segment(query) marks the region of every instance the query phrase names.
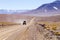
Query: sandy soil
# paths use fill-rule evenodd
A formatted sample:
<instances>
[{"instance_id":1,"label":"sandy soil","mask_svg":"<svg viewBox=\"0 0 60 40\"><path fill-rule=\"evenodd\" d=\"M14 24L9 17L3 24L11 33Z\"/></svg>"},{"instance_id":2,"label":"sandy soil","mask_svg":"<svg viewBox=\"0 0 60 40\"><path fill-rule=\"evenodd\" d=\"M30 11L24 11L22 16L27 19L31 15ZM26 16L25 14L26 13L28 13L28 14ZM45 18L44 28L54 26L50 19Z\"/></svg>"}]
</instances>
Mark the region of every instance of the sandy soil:
<instances>
[{"instance_id":1,"label":"sandy soil","mask_svg":"<svg viewBox=\"0 0 60 40\"><path fill-rule=\"evenodd\" d=\"M35 18L33 18L30 22L29 24L25 25L18 25L6 27L0 29L0 40L58 40L56 36L51 33L50 31L45 29L39 25L35 23Z\"/></svg>"}]
</instances>

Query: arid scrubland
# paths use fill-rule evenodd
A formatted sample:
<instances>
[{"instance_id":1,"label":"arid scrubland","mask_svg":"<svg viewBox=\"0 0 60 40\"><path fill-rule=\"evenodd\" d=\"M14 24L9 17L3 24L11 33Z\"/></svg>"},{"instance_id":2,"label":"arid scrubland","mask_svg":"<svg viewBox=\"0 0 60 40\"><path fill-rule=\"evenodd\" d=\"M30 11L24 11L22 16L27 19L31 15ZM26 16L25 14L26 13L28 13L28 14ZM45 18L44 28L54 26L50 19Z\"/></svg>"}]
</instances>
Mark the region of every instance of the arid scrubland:
<instances>
[{"instance_id":1,"label":"arid scrubland","mask_svg":"<svg viewBox=\"0 0 60 40\"><path fill-rule=\"evenodd\" d=\"M60 38L60 18L58 16L46 17L40 17L30 16L32 17L28 16L24 16L26 17L20 16L20 18L17 18L17 16L12 18L14 19L12 20L11 18L11 22L5 22L5 19L4 22L0 22L0 32L1 36L0 34L0 40L59 40ZM18 22L20 23L12 22L15 20L16 22L16 18L18 20L22 19L20 20L23 20L21 24L21 21ZM23 22L26 21L26 25L23 25ZM2 17L2 19L3 19L3 18ZM9 19L8 18L8 20L9 20ZM25 19L25 20L24 21L24 19ZM55 21L55 19L56 19L56 20ZM1 21L2 21L2 20L1 19Z\"/></svg>"}]
</instances>

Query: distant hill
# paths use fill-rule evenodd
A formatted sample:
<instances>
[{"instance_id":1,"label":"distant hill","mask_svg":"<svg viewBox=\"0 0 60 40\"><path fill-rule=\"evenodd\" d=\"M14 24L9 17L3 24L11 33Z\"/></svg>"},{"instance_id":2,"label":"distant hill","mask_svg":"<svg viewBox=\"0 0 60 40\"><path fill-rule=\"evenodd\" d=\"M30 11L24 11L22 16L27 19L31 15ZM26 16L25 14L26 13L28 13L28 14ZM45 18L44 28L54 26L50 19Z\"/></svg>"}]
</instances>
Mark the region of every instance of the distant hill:
<instances>
[{"instance_id":1,"label":"distant hill","mask_svg":"<svg viewBox=\"0 0 60 40\"><path fill-rule=\"evenodd\" d=\"M57 13L60 14L60 0L56 0L56 1L50 3L44 4L43 5L38 7L38 8L31 10L8 10L0 9L0 14L15 14L16 13L17 14L19 13L22 14L20 13L25 14L45 14L43 13L48 14L52 14L50 13L55 14Z\"/></svg>"},{"instance_id":2,"label":"distant hill","mask_svg":"<svg viewBox=\"0 0 60 40\"><path fill-rule=\"evenodd\" d=\"M26 19L27 20L31 20L32 17L36 17L36 19L36 20L41 21L46 21L59 22L60 20L60 15L53 16L47 17L48 16L44 17L41 17L37 16L39 17L35 16L31 16L21 15L17 14L17 15L12 14L14 15L10 14L0 14L0 22L15 22L17 20Z\"/></svg>"},{"instance_id":3,"label":"distant hill","mask_svg":"<svg viewBox=\"0 0 60 40\"><path fill-rule=\"evenodd\" d=\"M29 11L27 10L10 10L0 9L0 14L10 14L19 13Z\"/></svg>"},{"instance_id":4,"label":"distant hill","mask_svg":"<svg viewBox=\"0 0 60 40\"><path fill-rule=\"evenodd\" d=\"M36 9L36 10L40 10L40 12L48 12L55 11L59 11L60 9L60 1L56 0L58 1L55 1L51 3L44 4Z\"/></svg>"},{"instance_id":5,"label":"distant hill","mask_svg":"<svg viewBox=\"0 0 60 40\"><path fill-rule=\"evenodd\" d=\"M60 21L60 1L54 1L54 2L46 4L44 4L36 9L32 10L21 10L23 11L19 10L0 10L0 22L13 22L17 20L24 19L29 19L29 20L33 17L38 17L36 18L40 21L54 21L52 22ZM2 13L2 14L1 15L1 13ZM9 13L10 13L10 14L9 15Z\"/></svg>"},{"instance_id":6,"label":"distant hill","mask_svg":"<svg viewBox=\"0 0 60 40\"><path fill-rule=\"evenodd\" d=\"M40 6L37 8L33 10L27 11L29 12L21 13L23 14L33 16L51 16L56 15L60 15L60 0L56 0L56 1L50 3L44 4L41 6Z\"/></svg>"}]
</instances>

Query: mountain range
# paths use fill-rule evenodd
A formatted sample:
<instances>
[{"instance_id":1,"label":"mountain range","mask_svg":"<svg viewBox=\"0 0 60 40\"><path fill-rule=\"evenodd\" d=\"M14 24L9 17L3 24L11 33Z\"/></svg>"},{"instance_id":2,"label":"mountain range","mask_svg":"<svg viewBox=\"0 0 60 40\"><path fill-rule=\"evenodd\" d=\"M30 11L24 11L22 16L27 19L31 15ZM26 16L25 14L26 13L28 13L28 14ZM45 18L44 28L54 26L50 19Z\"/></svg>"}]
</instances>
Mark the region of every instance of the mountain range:
<instances>
[{"instance_id":1,"label":"mountain range","mask_svg":"<svg viewBox=\"0 0 60 40\"><path fill-rule=\"evenodd\" d=\"M60 21L60 1L55 1L51 3L44 4L41 6L35 9L31 10L21 10L23 11L19 10L8 10L10 11L6 10L0 10L0 13L4 13L2 14L0 14L0 22L15 22L16 20L25 19L29 19L29 20L34 17L38 18L35 20L40 19L37 21L41 20L39 21L52 21L57 22L55 21ZM6 14L5 15L5 13L6 13ZM9 13L9 14L8 15L8 13ZM42 18L42 16L43 16L43 17Z\"/></svg>"},{"instance_id":2,"label":"mountain range","mask_svg":"<svg viewBox=\"0 0 60 40\"><path fill-rule=\"evenodd\" d=\"M42 12L48 12L55 11L59 11L60 9L60 1L58 0L56 1L55 1L51 3L44 4L36 9L39 10Z\"/></svg>"},{"instance_id":3,"label":"mountain range","mask_svg":"<svg viewBox=\"0 0 60 40\"><path fill-rule=\"evenodd\" d=\"M0 10L0 14L17 14L15 13L19 14L17 13L22 14L20 13L25 14L38 14L42 15L43 14L48 14L46 15L51 14L60 14L60 0L56 0L56 1L49 3L44 4L35 9L31 10L6 10L2 9Z\"/></svg>"},{"instance_id":4,"label":"mountain range","mask_svg":"<svg viewBox=\"0 0 60 40\"><path fill-rule=\"evenodd\" d=\"M60 0L58 0L51 3L44 4L41 6L35 9L33 11L31 10L29 10L35 13L35 12L51 12L51 11L55 11L55 12L60 10ZM8 14L9 13L9 14L12 14L12 13L21 13L21 12L26 12L27 10L4 10L4 9L0 9L0 14L4 13L3 14ZM35 11L35 12L34 12Z\"/></svg>"},{"instance_id":5,"label":"mountain range","mask_svg":"<svg viewBox=\"0 0 60 40\"><path fill-rule=\"evenodd\" d=\"M60 15L60 0L56 0L56 1L49 3L44 4L33 10L27 11L29 12L21 13L23 14L33 16L49 16Z\"/></svg>"},{"instance_id":6,"label":"mountain range","mask_svg":"<svg viewBox=\"0 0 60 40\"><path fill-rule=\"evenodd\" d=\"M0 14L12 14L17 13L26 12L28 10L10 10L0 9Z\"/></svg>"}]
</instances>

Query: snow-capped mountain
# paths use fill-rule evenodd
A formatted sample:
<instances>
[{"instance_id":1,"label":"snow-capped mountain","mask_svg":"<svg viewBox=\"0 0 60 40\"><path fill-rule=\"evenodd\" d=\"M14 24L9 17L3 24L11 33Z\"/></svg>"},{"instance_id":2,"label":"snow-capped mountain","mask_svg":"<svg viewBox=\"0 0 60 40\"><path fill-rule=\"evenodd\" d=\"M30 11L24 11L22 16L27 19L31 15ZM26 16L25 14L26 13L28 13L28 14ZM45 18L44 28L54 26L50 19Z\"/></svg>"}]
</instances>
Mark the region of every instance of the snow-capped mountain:
<instances>
[{"instance_id":1,"label":"snow-capped mountain","mask_svg":"<svg viewBox=\"0 0 60 40\"><path fill-rule=\"evenodd\" d=\"M17 13L26 12L28 10L10 10L0 9L0 14L8 14Z\"/></svg>"},{"instance_id":2,"label":"snow-capped mountain","mask_svg":"<svg viewBox=\"0 0 60 40\"><path fill-rule=\"evenodd\" d=\"M30 14L28 13L33 14L44 12L48 13L47 12L52 12L52 11L56 12L60 12L60 0L57 0L51 3L44 4L36 9L32 10L8 10L0 9L0 14L10 14L15 13L19 13L24 12L21 14L26 14L24 13ZM52 13L50 13L50 14L51 14ZM54 14L55 14L55 13L54 12Z\"/></svg>"},{"instance_id":3,"label":"snow-capped mountain","mask_svg":"<svg viewBox=\"0 0 60 40\"><path fill-rule=\"evenodd\" d=\"M40 6L37 8L33 10L28 11L28 12L22 14L33 16L51 16L56 15L60 15L60 0L56 0L56 1L50 3L44 4L41 6Z\"/></svg>"},{"instance_id":4,"label":"snow-capped mountain","mask_svg":"<svg viewBox=\"0 0 60 40\"><path fill-rule=\"evenodd\" d=\"M60 0L57 0L51 3L44 4L36 9L37 10L41 11L42 12L48 12L55 11L59 11L60 9Z\"/></svg>"}]
</instances>

